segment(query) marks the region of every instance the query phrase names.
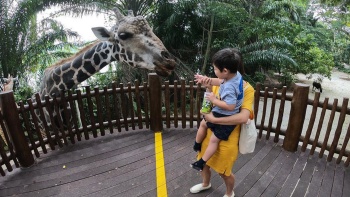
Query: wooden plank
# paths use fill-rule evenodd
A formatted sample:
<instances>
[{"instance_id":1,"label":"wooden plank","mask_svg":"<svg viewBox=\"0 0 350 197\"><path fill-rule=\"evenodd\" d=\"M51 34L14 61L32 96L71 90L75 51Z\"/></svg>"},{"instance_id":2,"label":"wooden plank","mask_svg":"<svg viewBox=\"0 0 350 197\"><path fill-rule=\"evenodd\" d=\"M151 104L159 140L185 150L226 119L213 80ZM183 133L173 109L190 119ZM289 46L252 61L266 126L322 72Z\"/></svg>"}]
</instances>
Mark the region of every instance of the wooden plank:
<instances>
[{"instance_id":1,"label":"wooden plank","mask_svg":"<svg viewBox=\"0 0 350 197\"><path fill-rule=\"evenodd\" d=\"M243 179L241 183L236 184L235 191L235 195L240 196L244 196L250 189L262 176L266 171L272 164L275 159L277 158L281 151L280 147L273 146L273 148L269 152L257 166L250 172L248 176Z\"/></svg>"},{"instance_id":2,"label":"wooden plank","mask_svg":"<svg viewBox=\"0 0 350 197\"><path fill-rule=\"evenodd\" d=\"M262 194L262 196L277 196L277 194L281 191L282 187L282 186L285 182L293 167L297 160L300 153L298 152L293 153L289 152L289 155L286 155L284 164L275 176L272 181L265 190ZM288 151L283 150L282 153L283 154L284 154Z\"/></svg>"},{"instance_id":3,"label":"wooden plank","mask_svg":"<svg viewBox=\"0 0 350 197\"><path fill-rule=\"evenodd\" d=\"M286 162L286 158L290 157L288 156L292 153L281 150L280 154L278 156L273 162L272 164L267 170L261 177L250 189L245 195L246 196L261 196L262 194L269 185L273 180L282 167Z\"/></svg>"},{"instance_id":4,"label":"wooden plank","mask_svg":"<svg viewBox=\"0 0 350 197\"><path fill-rule=\"evenodd\" d=\"M54 173L46 174L40 176L36 176L36 179L30 178L31 177L17 180L21 185L16 187L6 188L2 192L10 193L27 192L51 187L58 183L60 185L84 178L85 177L89 177L98 174L107 172L115 169L115 165L113 165L113 162L117 162L124 159L128 159L132 161L131 157L135 157L136 160L140 160L140 157L143 158L142 153L148 150L151 157L154 153L152 145L152 140L145 140L146 144L144 143L140 143L139 142L140 146L132 145L124 148L124 153L118 153L118 151L110 151L104 154L100 154L86 159L75 161L74 163L70 163L66 164L67 168L62 170L62 164L55 168L60 170ZM26 185L26 187L22 189L22 185ZM127 165L120 162L122 166ZM13 182L8 186L13 186ZM148 148L144 146L149 146Z\"/></svg>"},{"instance_id":5,"label":"wooden plank","mask_svg":"<svg viewBox=\"0 0 350 197\"><path fill-rule=\"evenodd\" d=\"M304 152L300 154L292 169L292 170L282 186L282 188L280 192L279 192L277 196L283 197L291 195L298 182L300 176L302 175L303 171L304 168L307 162L308 156L308 152Z\"/></svg>"},{"instance_id":6,"label":"wooden plank","mask_svg":"<svg viewBox=\"0 0 350 197\"><path fill-rule=\"evenodd\" d=\"M201 182L202 180L201 176L199 172L191 168L189 164L196 160L195 154L197 153L193 152L192 146L193 144L193 140L191 140L187 145L187 149L191 150L189 154L187 156L183 157L185 161L179 163L179 168L180 168L184 169L182 174L177 175L179 169L175 170L170 169L169 170L167 165L167 172L174 172L171 174L173 174L178 177L171 178L173 177L171 176L166 178L169 179L169 178L173 179L167 183L169 193L169 196L189 196L193 195L189 191L192 186L197 184ZM220 176L216 173L212 173L211 182L212 186L211 189L202 192L196 195L201 196L205 196L209 193L213 191L222 184L222 180ZM183 162L187 163L187 165L183 165ZM195 136L195 135L193 137L194 140ZM191 160L188 159L190 158Z\"/></svg>"},{"instance_id":7,"label":"wooden plank","mask_svg":"<svg viewBox=\"0 0 350 197\"><path fill-rule=\"evenodd\" d=\"M168 181L171 180L175 179L181 174L190 170L195 173L195 171L188 166L190 165L187 165L187 169L184 164L189 163L188 159L191 154L193 155L194 153L192 149L188 140L184 141L186 142L180 144L187 144L186 148L183 148L174 152L173 151L169 152L172 149L168 149L165 153L165 157L167 158L167 161L165 161L166 167L166 173L167 185L169 189ZM122 196L139 196L142 191L144 195L156 194L157 190L156 189L155 180L151 180L148 178L146 178L150 181L142 184L137 187L143 188L142 189L142 190L138 192L130 190L131 191L124 192L123 191ZM114 192L113 195L115 195Z\"/></svg>"},{"instance_id":8,"label":"wooden plank","mask_svg":"<svg viewBox=\"0 0 350 197\"><path fill-rule=\"evenodd\" d=\"M254 152L249 154L243 154L245 155L240 154L233 167L232 172L235 174L237 172L256 155L259 151L260 150L265 146L266 146L266 140L264 140L258 139L256 144Z\"/></svg>"},{"instance_id":9,"label":"wooden plank","mask_svg":"<svg viewBox=\"0 0 350 197\"><path fill-rule=\"evenodd\" d=\"M122 176L129 176L128 180L123 177L112 177L108 180L101 181L101 187L100 185L97 192L95 187L95 191L89 196L110 196L114 195L131 196L136 196L142 194L140 193L145 193L155 188L155 180L149 177L154 177L155 173L154 169L155 165L154 160L154 156L153 156L151 164L149 158L147 164L148 168L149 168L148 164L154 165L152 170L144 169L146 171L142 173L136 173L130 172L134 175L127 174ZM174 149L174 145L176 144L180 145L186 142L190 139L186 133L182 132L183 138L180 134L177 138L174 142L173 135L168 136L163 134L165 144L164 145L164 156L170 155L165 162L167 163L176 162L178 158L182 156L182 154L177 154L179 149ZM192 151L192 149L181 149L179 150L186 151ZM66 193L65 195L59 195L64 196L70 193ZM122 183L119 179L123 179ZM90 188L85 188L88 190ZM193 136L194 139L194 133Z\"/></svg>"},{"instance_id":10,"label":"wooden plank","mask_svg":"<svg viewBox=\"0 0 350 197\"><path fill-rule=\"evenodd\" d=\"M37 188L35 191L32 185L26 186L31 189L25 189L26 196L37 196L39 191L41 196L44 193L48 195L58 194L61 196L74 196L91 193L121 184L124 182L133 182L130 180L154 169L155 165L154 160L154 145L152 140L144 140L149 142L148 145L138 148L134 146L128 147L135 149L134 151L126 150L123 154L110 157L104 160L105 164L98 162L89 163L85 166L91 166L90 170L78 172L60 177L53 176L52 181L40 182L35 183ZM192 139L188 137L189 132L179 132L174 131L170 132L165 132L163 136L168 137L163 141L168 147L166 151L175 151L174 147L178 144L182 144L175 140L176 139L187 140ZM154 178L149 178L149 175L147 181L154 181ZM59 182L59 184L55 185L51 182ZM153 136L153 133L147 132L148 134ZM193 133L192 140L196 134ZM116 144L120 144L120 142L113 142ZM113 146L113 143L107 146ZM173 153L169 153L169 155L174 155ZM136 135L140 138L140 134ZM71 170L75 168L68 168Z\"/></svg>"},{"instance_id":11,"label":"wooden plank","mask_svg":"<svg viewBox=\"0 0 350 197\"><path fill-rule=\"evenodd\" d=\"M131 133L125 133L124 131L123 135L120 135L108 138L102 138L81 142L76 146L68 146L46 155L39 159L37 159L37 165L24 169L18 177L11 179L11 181L18 180L24 180L28 177L48 174L60 171L63 165L72 164L75 162L79 162L79 160L91 160L95 158L105 158L112 155L108 154L120 154L126 146L130 148L124 151L131 151L133 147L131 146L135 143L142 143L142 141L146 141L152 139L152 135L145 133L135 132ZM107 156L102 156L103 152L107 154Z\"/></svg>"},{"instance_id":12,"label":"wooden plank","mask_svg":"<svg viewBox=\"0 0 350 197\"><path fill-rule=\"evenodd\" d=\"M4 177L0 177L0 196L12 195L29 197L46 196L132 196L154 197L157 193L155 177L154 144L154 134L148 130L124 131L122 132L81 142L58 149L42 156L36 165L30 168L22 169L16 169ZM233 168L236 178L236 185L235 190L236 196L292 196L348 196L350 181L349 168L344 167L344 164L326 163L326 157L319 159L315 156L309 158L308 153L288 152L282 149L280 144L275 145L272 141L258 140L256 146L256 150L253 154L240 155ZM168 196L193 196L189 191L190 187L201 182L201 175L189 166L196 154L192 149L193 142L197 129L177 129L172 128L163 130L163 144L165 168L166 172ZM224 195L226 188L222 178L212 170L212 188L195 195L197 197L215 197ZM63 165L67 166L64 170Z\"/></svg>"},{"instance_id":13,"label":"wooden plank","mask_svg":"<svg viewBox=\"0 0 350 197\"><path fill-rule=\"evenodd\" d=\"M318 196L319 191L321 186L324 175L325 168L326 166L325 157L321 158L318 158L318 160L316 162L315 168L313 169L313 173L311 181L305 195L307 197L309 196L310 197Z\"/></svg>"},{"instance_id":14,"label":"wooden plank","mask_svg":"<svg viewBox=\"0 0 350 197\"><path fill-rule=\"evenodd\" d=\"M328 162L326 165L326 167L324 175L320 189L320 191L318 196L321 197L327 197L331 196L331 192L333 183L334 176L335 164L334 162Z\"/></svg>"},{"instance_id":15,"label":"wooden plank","mask_svg":"<svg viewBox=\"0 0 350 197\"><path fill-rule=\"evenodd\" d=\"M256 150L254 156L236 172L234 172L235 176L235 188L239 185L242 180L255 168L268 153L272 148L272 144L274 144L267 141L262 140L258 143L256 144L262 143L263 146L259 149L259 148L254 149ZM216 190L215 190L209 195L207 196L214 197L225 194L226 188L226 187L222 180L221 181L222 185ZM245 155L242 156L242 157L249 156L249 154ZM240 158L235 162L238 162L241 158L240 156Z\"/></svg>"},{"instance_id":16,"label":"wooden plank","mask_svg":"<svg viewBox=\"0 0 350 197\"><path fill-rule=\"evenodd\" d=\"M350 168L348 167L344 169L344 179L342 193L342 197L347 197L350 193L350 186L349 188L350 182Z\"/></svg>"},{"instance_id":17,"label":"wooden plank","mask_svg":"<svg viewBox=\"0 0 350 197\"><path fill-rule=\"evenodd\" d=\"M317 158L314 156L309 156L305 167L303 170L301 177L300 177L295 189L294 190L293 194L292 192L292 197L296 197L305 196L313 175L314 169L315 168L317 163L316 162L318 158ZM306 153L309 154L309 150L307 150Z\"/></svg>"},{"instance_id":18,"label":"wooden plank","mask_svg":"<svg viewBox=\"0 0 350 197\"><path fill-rule=\"evenodd\" d=\"M345 187L349 187L350 185L344 185L343 186L345 172L343 166L343 164L339 164L341 165L336 165L334 179L332 189L331 196L333 197L337 197L342 196L342 188L345 186ZM349 196L349 193L348 194Z\"/></svg>"},{"instance_id":19,"label":"wooden plank","mask_svg":"<svg viewBox=\"0 0 350 197\"><path fill-rule=\"evenodd\" d=\"M165 152L166 176L167 182L168 196L175 196L170 194L172 192L180 187L189 190L188 186L184 186L182 185L192 177L199 177L196 171L192 169L189 165L189 158L193 157L195 154L192 148L193 142L195 136L195 132L193 130L191 139L189 134L185 141L178 143L179 147L178 146L174 147L168 147L171 149L176 149L176 152L170 156L169 153ZM157 192L156 188L155 188L140 196L155 196L156 192ZM175 160L171 160L172 157L178 158Z\"/></svg>"}]
</instances>

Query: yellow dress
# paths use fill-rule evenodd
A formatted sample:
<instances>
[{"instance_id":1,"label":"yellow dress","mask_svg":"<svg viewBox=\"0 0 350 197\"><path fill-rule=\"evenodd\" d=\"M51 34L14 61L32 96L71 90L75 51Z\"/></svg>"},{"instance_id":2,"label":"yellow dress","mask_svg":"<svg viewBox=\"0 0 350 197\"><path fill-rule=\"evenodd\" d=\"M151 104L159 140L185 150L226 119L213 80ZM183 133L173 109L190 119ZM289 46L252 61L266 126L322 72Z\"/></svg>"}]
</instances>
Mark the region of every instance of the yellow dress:
<instances>
[{"instance_id":1,"label":"yellow dress","mask_svg":"<svg viewBox=\"0 0 350 197\"><path fill-rule=\"evenodd\" d=\"M240 131L240 125L237 125L233 131L230 135L228 141L221 140L219 144L218 148L213 156L207 161L206 165L207 165L218 173L228 176L231 174L232 168L238 156L238 146ZM244 96L242 106L242 108L249 110L251 112L250 119L253 119L253 111L254 93L254 89L249 83L245 83L244 88ZM208 145L210 137L212 133L211 129L207 129L207 134L205 138L202 143L202 151L198 152L197 159L200 159L203 155ZM214 94L218 95L219 86L215 86L213 89Z\"/></svg>"}]
</instances>

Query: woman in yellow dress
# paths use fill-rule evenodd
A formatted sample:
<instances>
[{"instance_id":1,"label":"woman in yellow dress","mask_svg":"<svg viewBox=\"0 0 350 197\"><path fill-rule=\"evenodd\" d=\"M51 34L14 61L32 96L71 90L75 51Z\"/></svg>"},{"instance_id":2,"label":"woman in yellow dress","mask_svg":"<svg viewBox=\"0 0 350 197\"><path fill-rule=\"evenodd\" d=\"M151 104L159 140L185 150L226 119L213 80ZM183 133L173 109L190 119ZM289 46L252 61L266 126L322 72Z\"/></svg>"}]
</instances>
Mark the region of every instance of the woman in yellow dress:
<instances>
[{"instance_id":1,"label":"woman in yellow dress","mask_svg":"<svg viewBox=\"0 0 350 197\"><path fill-rule=\"evenodd\" d=\"M234 191L233 193L235 179L232 170L234 164L238 156L238 146L240 131L240 124L246 123L249 119L253 119L254 88L248 83L244 81L244 96L242 105L240 113L231 116L218 118L214 117L212 113L208 114L204 114L205 120L216 124L229 125L237 125L233 131L230 135L228 141L221 141L215 154L209 159L201 172L202 183L193 186L190 190L191 193L196 193L210 188L211 169L218 173L223 179L226 186L226 192L224 197L234 197ZM222 79L202 77L196 77L196 82L201 83L207 86L212 85L220 84ZM208 145L210 137L212 133L210 129L207 129L207 134L202 144L202 150L198 152L197 159L202 157ZM218 94L219 86L213 86L212 91L213 89L214 94ZM241 67L240 73L244 74L243 64Z\"/></svg>"}]
</instances>

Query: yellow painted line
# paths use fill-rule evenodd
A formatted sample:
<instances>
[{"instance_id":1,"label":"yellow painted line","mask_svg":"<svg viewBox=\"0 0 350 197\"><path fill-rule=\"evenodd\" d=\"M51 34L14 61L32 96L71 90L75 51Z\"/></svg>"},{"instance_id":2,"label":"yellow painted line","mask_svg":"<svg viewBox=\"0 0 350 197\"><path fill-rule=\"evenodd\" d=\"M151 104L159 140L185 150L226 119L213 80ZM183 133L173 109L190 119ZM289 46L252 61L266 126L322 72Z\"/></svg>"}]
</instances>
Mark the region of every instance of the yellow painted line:
<instances>
[{"instance_id":1,"label":"yellow painted line","mask_svg":"<svg viewBox=\"0 0 350 197\"><path fill-rule=\"evenodd\" d=\"M163 152L162 133L160 132L155 132L155 147L156 167L156 173L157 193L157 197L167 197L167 193L166 178L165 172L164 157Z\"/></svg>"}]
</instances>

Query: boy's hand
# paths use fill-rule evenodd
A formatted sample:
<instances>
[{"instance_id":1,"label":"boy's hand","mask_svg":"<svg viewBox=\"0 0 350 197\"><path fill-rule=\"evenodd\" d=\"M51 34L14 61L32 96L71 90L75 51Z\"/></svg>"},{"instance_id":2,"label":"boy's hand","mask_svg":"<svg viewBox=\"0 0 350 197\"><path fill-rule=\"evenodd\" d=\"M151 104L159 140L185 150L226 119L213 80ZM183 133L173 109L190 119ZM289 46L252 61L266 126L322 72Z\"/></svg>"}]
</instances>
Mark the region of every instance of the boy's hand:
<instances>
[{"instance_id":1,"label":"boy's hand","mask_svg":"<svg viewBox=\"0 0 350 197\"><path fill-rule=\"evenodd\" d=\"M207 98L211 103L215 102L213 101L217 99L213 92L212 92L206 96L206 100Z\"/></svg>"},{"instance_id":2,"label":"boy's hand","mask_svg":"<svg viewBox=\"0 0 350 197\"><path fill-rule=\"evenodd\" d=\"M209 78L209 77L198 74L195 74L194 77L195 79L193 80L197 83L195 84L201 84L207 88L211 90L212 87L211 82L211 78Z\"/></svg>"}]
</instances>

